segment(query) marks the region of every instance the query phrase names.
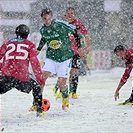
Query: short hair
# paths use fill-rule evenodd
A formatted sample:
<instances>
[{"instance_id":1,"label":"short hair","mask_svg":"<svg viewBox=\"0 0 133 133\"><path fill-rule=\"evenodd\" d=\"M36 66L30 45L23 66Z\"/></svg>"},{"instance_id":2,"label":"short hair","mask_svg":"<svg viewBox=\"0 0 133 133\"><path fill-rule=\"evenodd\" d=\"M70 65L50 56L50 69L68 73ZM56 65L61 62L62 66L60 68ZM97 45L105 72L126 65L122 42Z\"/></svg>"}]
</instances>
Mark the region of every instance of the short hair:
<instances>
[{"instance_id":1,"label":"short hair","mask_svg":"<svg viewBox=\"0 0 133 133\"><path fill-rule=\"evenodd\" d=\"M41 17L44 15L49 15L49 13L52 17L52 10L48 8L44 8L46 9L42 9L41 13Z\"/></svg>"},{"instance_id":2,"label":"short hair","mask_svg":"<svg viewBox=\"0 0 133 133\"><path fill-rule=\"evenodd\" d=\"M17 38L19 36L23 38L27 38L30 32L30 30L28 26L24 24L20 24L20 25L16 27L15 34L16 32Z\"/></svg>"},{"instance_id":3,"label":"short hair","mask_svg":"<svg viewBox=\"0 0 133 133\"><path fill-rule=\"evenodd\" d=\"M118 51L122 51L120 50L124 51L125 47L121 45L119 45L115 47L114 51L115 55Z\"/></svg>"},{"instance_id":4,"label":"short hair","mask_svg":"<svg viewBox=\"0 0 133 133\"><path fill-rule=\"evenodd\" d=\"M73 10L75 13L75 9L72 7L68 7L66 10L66 11L71 10Z\"/></svg>"}]
</instances>

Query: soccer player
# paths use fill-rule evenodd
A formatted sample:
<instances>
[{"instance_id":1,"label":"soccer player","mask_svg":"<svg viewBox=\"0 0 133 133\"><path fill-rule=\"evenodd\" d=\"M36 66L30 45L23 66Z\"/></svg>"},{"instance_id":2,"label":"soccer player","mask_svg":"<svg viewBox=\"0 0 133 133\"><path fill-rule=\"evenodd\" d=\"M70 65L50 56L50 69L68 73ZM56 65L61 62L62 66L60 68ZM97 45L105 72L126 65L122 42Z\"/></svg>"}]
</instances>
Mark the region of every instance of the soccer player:
<instances>
[{"instance_id":1,"label":"soccer player","mask_svg":"<svg viewBox=\"0 0 133 133\"><path fill-rule=\"evenodd\" d=\"M45 62L44 66L42 68L43 74L45 79L47 79L50 75L51 74L57 74L58 78L58 80L57 82L60 89L62 93L62 108L63 110L67 108L69 105L68 92L68 88L66 83L67 79L69 76L69 74L71 66L71 60L74 54L73 51L72 47L70 42L69 35L72 34L74 35L77 42L78 47L78 51L79 51L81 56L83 57L84 55L83 50L81 47L80 41L78 36L75 30L63 23L52 19L53 15L51 10L47 8L45 9L43 9L41 13L41 17L44 23L40 30L41 36L42 36L40 42L40 43L37 49L40 52L45 43L47 44L46 58L44 62Z\"/></svg>"},{"instance_id":2,"label":"soccer player","mask_svg":"<svg viewBox=\"0 0 133 133\"><path fill-rule=\"evenodd\" d=\"M77 92L78 83L78 79L80 66L80 57L78 51L74 51L74 55L72 61L72 68L70 72L69 83L69 96L72 96L72 98L77 99L78 97L76 92ZM87 45L86 49L85 54L88 54L90 50L90 42L89 37L87 31L85 27L81 21L75 18L75 9L72 7L68 7L66 10L66 11L64 19L66 21L70 24L72 24L76 26L77 33L80 35L81 33L85 38L85 40ZM57 83L54 89L54 93L56 96L58 88L58 87ZM71 35L70 39L73 46L75 42L75 41L73 37ZM62 92L60 92L58 96L57 97L57 98L61 98L62 94Z\"/></svg>"},{"instance_id":3,"label":"soccer player","mask_svg":"<svg viewBox=\"0 0 133 133\"><path fill-rule=\"evenodd\" d=\"M126 67L125 71L119 83L114 95L116 102L118 97L119 99L119 92L122 87L127 81L127 80L130 76L130 74L132 70L133 64L132 65L133 55L133 48L132 48L128 50L123 46L121 45L119 45L115 47L114 52L117 56L121 58L125 63ZM126 105L133 104L133 89L131 95L129 99L125 100L126 101L122 103L122 105Z\"/></svg>"},{"instance_id":4,"label":"soccer player","mask_svg":"<svg viewBox=\"0 0 133 133\"><path fill-rule=\"evenodd\" d=\"M44 86L45 82L41 69L40 64L37 58L37 52L35 44L34 45L31 41L27 40L28 35L30 32L30 31L29 27L23 24L21 24L16 28L15 32L17 37L12 39L11 39L2 45L0 51L0 59L3 59L1 71L2 74L0 78L0 94L3 94L7 92L13 88L15 88L20 91L26 93L30 93L31 89L32 90L34 99L35 99L37 110L36 108L37 114L37 116L41 117L45 115L42 108L42 92L41 88ZM29 68L29 64L30 62L36 79L37 80L35 80L30 77Z\"/></svg>"},{"instance_id":5,"label":"soccer player","mask_svg":"<svg viewBox=\"0 0 133 133\"><path fill-rule=\"evenodd\" d=\"M2 65L2 61L0 59L0 70L1 72ZM1 46L0 49L1 51Z\"/></svg>"}]
</instances>

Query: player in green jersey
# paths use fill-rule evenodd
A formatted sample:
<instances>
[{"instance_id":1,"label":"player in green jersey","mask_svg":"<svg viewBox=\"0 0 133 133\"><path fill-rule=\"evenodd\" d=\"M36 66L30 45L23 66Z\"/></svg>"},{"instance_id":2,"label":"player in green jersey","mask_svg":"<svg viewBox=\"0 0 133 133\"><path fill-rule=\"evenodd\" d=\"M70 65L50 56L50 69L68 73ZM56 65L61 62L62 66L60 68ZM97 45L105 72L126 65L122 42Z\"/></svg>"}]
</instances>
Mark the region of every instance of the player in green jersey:
<instances>
[{"instance_id":1,"label":"player in green jersey","mask_svg":"<svg viewBox=\"0 0 133 133\"><path fill-rule=\"evenodd\" d=\"M59 87L62 92L62 108L63 110L67 107L69 106L68 93L68 88L66 83L69 76L69 74L71 67L71 60L73 56L74 55L72 46L70 41L69 36L73 34L77 43L78 50L80 54L81 58L84 58L84 52L81 46L79 37L76 31L77 30L75 30L69 26L61 22L57 21L53 19L52 18L53 15L51 10L47 8L42 10L41 15L44 25L40 28L41 38L40 43L37 49L40 52L45 43L47 46L46 57L44 66L42 68L43 75L45 79L45 80L52 74L57 74L58 78L58 80L57 82ZM34 108L34 104L32 107Z\"/></svg>"},{"instance_id":2,"label":"player in green jersey","mask_svg":"<svg viewBox=\"0 0 133 133\"><path fill-rule=\"evenodd\" d=\"M85 43L86 43L87 46L84 45L85 54L88 54L90 51L90 41L89 36L87 30L84 25L81 21L75 18L75 9L72 7L68 7L66 10L66 12L63 20L65 20L65 23L69 23L67 24L72 25L76 27L76 29L77 33L81 36L81 40L82 44ZM80 57L78 51L75 51L74 54L72 61L72 67L70 72L69 83L69 96L73 98L73 99L77 99L78 97L77 92L79 81L79 70L81 70L82 62ZM61 98L62 96L62 92L59 92L59 95L58 92L58 84L56 84L53 90L55 96L57 96L57 98ZM71 43L73 46L76 42L71 37L70 41L71 39Z\"/></svg>"}]
</instances>

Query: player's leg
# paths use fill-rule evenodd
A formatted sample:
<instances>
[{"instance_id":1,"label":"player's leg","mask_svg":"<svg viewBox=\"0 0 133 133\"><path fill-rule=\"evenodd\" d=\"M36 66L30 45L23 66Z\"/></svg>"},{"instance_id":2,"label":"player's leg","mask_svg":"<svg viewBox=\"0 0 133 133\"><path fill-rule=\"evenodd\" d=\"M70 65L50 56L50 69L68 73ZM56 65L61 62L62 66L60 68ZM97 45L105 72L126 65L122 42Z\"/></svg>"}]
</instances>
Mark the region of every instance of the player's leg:
<instances>
[{"instance_id":1,"label":"player's leg","mask_svg":"<svg viewBox=\"0 0 133 133\"><path fill-rule=\"evenodd\" d=\"M48 77L49 77L51 73L55 74L55 70L53 61L51 60L46 58L45 61L44 65L42 67L42 71L45 81L46 81ZM33 101L32 106L29 110L30 111L35 111L36 107L35 106L35 101L33 97ZM42 91L43 93L43 89L42 87Z\"/></svg>"},{"instance_id":2,"label":"player's leg","mask_svg":"<svg viewBox=\"0 0 133 133\"><path fill-rule=\"evenodd\" d=\"M69 83L69 96L72 96L72 98L77 99L78 97L76 93L77 92L78 82L79 71L80 65L80 59L79 55L74 55L72 62L72 68L70 72Z\"/></svg>"},{"instance_id":3,"label":"player's leg","mask_svg":"<svg viewBox=\"0 0 133 133\"><path fill-rule=\"evenodd\" d=\"M26 93L30 93L32 89L33 99L34 97L34 105L35 109L37 112L37 116L45 116L45 115L43 111L42 104L42 91L40 86L37 81L31 78L30 80L25 82L23 81L17 80L16 78L15 84L16 82L15 87L16 89L22 92Z\"/></svg>"},{"instance_id":4,"label":"player's leg","mask_svg":"<svg viewBox=\"0 0 133 133\"><path fill-rule=\"evenodd\" d=\"M34 99L34 101L36 105L37 116L45 116L45 115L43 111L42 104L42 88L40 86L35 80L31 79L30 82L31 82L31 86L33 91L32 91Z\"/></svg>"},{"instance_id":5,"label":"player's leg","mask_svg":"<svg viewBox=\"0 0 133 133\"><path fill-rule=\"evenodd\" d=\"M58 85L62 93L62 108L63 110L67 107L69 106L68 95L68 88L66 84L67 78L59 77L58 80Z\"/></svg>"},{"instance_id":6,"label":"player's leg","mask_svg":"<svg viewBox=\"0 0 133 133\"><path fill-rule=\"evenodd\" d=\"M53 90L54 97L55 96L59 95L58 94L58 91L59 87L58 89L58 84L57 82Z\"/></svg>"},{"instance_id":7,"label":"player's leg","mask_svg":"<svg viewBox=\"0 0 133 133\"><path fill-rule=\"evenodd\" d=\"M9 76L0 76L0 94L3 94L7 92L13 88L14 86L14 78Z\"/></svg>"},{"instance_id":8,"label":"player's leg","mask_svg":"<svg viewBox=\"0 0 133 133\"><path fill-rule=\"evenodd\" d=\"M71 67L71 59L67 60L61 63L57 63L57 67L58 65L57 70L58 82L58 86L60 89L62 93L62 108L63 110L67 107L69 106L68 91L67 80L68 79Z\"/></svg>"},{"instance_id":9,"label":"player's leg","mask_svg":"<svg viewBox=\"0 0 133 133\"><path fill-rule=\"evenodd\" d=\"M72 95L72 93L76 93L78 84L78 73L79 69L73 68L72 68L70 72L69 83L69 94Z\"/></svg>"},{"instance_id":10,"label":"player's leg","mask_svg":"<svg viewBox=\"0 0 133 133\"><path fill-rule=\"evenodd\" d=\"M33 95L33 100L31 108L30 107L29 111L35 111L36 109L36 102L34 96L34 94ZM45 79L46 81L47 79L50 75L52 73L45 71L42 72ZM43 92L43 88L41 88L42 94ZM33 91L31 92L34 93Z\"/></svg>"},{"instance_id":11,"label":"player's leg","mask_svg":"<svg viewBox=\"0 0 133 133\"><path fill-rule=\"evenodd\" d=\"M121 102L117 105L124 105L129 106L133 105L133 89L129 98L123 102Z\"/></svg>"},{"instance_id":12,"label":"player's leg","mask_svg":"<svg viewBox=\"0 0 133 133\"><path fill-rule=\"evenodd\" d=\"M46 57L44 65L42 67L42 72L45 80L52 74L56 74L56 72L55 61L54 61L50 59L47 59Z\"/></svg>"},{"instance_id":13,"label":"player's leg","mask_svg":"<svg viewBox=\"0 0 133 133\"><path fill-rule=\"evenodd\" d=\"M132 86L132 90L130 98L133 103L133 88Z\"/></svg>"},{"instance_id":14,"label":"player's leg","mask_svg":"<svg viewBox=\"0 0 133 133\"><path fill-rule=\"evenodd\" d=\"M133 89L130 96L127 100L125 100L124 104L123 102L124 106L126 104L131 104L132 106L133 102Z\"/></svg>"}]
</instances>

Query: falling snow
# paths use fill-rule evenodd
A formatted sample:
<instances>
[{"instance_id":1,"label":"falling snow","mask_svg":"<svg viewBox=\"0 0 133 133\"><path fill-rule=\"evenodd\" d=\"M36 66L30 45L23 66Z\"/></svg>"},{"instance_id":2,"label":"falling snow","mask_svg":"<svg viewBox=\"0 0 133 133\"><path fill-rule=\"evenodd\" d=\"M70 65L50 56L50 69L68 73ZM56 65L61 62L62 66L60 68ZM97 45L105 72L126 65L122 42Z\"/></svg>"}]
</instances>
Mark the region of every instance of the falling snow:
<instances>
[{"instance_id":1,"label":"falling snow","mask_svg":"<svg viewBox=\"0 0 133 133\"><path fill-rule=\"evenodd\" d=\"M86 66L81 69L82 75L79 80L79 85L78 89L79 99L74 100L70 98L70 108L65 112L61 110L61 100L56 100L52 91L58 77L50 77L47 81L44 92L44 97L49 99L51 103L51 109L47 112L45 118L36 118L35 112L27 112L32 103L32 92L28 95L20 92L14 89L1 96L0 100L1 104L0 108L1 122L1 132L44 132L81 132L105 132L103 133L110 132L124 132L122 133L132 132L133 128L132 107L123 107L117 106L118 102L122 101L129 97L131 90L131 83L132 77L130 77L127 83L122 89L120 93L120 98L116 103L114 100L114 92L124 71L124 62L119 59L114 55L113 50L117 44L121 44L130 49L132 45L132 34L133 30L132 26L133 16L132 8L133 4L131 0L62 0L0 0L0 46L9 39L15 37L15 27L23 23L29 26L31 31L28 39L34 42L38 46L40 39L40 35L39 30L42 25L42 21L40 15L41 9L48 7L52 10L54 19L62 20L66 9L69 6L75 7L76 13L76 18L82 21L86 28L87 28L91 43L91 50L86 59ZM46 45L38 57L41 63L42 63L45 57L46 47ZM92 71L88 71L89 68Z\"/></svg>"}]
</instances>

